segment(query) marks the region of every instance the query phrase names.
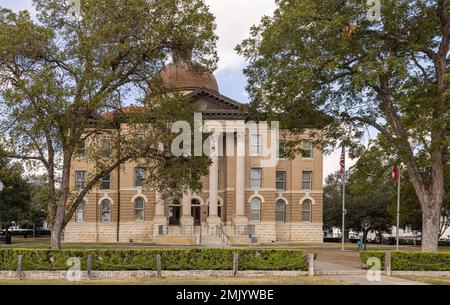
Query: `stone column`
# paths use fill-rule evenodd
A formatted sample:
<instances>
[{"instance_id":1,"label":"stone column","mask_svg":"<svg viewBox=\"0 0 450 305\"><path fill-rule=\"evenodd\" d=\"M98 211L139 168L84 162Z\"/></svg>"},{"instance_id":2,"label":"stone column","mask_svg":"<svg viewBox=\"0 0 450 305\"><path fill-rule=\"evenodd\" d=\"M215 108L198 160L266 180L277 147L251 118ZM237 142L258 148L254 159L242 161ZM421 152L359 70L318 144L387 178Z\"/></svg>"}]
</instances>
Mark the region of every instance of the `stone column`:
<instances>
[{"instance_id":1,"label":"stone column","mask_svg":"<svg viewBox=\"0 0 450 305\"><path fill-rule=\"evenodd\" d=\"M186 192L188 193L183 193L182 204L182 215L180 221L181 225L193 225L194 221L192 216L191 205L191 191Z\"/></svg>"},{"instance_id":2,"label":"stone column","mask_svg":"<svg viewBox=\"0 0 450 305\"><path fill-rule=\"evenodd\" d=\"M221 222L218 216L218 180L219 182L218 175L218 157L219 149L218 136L215 132L211 138L212 140L210 144L210 148L211 154L210 156L212 163L209 169L209 216L207 220L208 224L218 224Z\"/></svg>"},{"instance_id":3,"label":"stone column","mask_svg":"<svg viewBox=\"0 0 450 305\"><path fill-rule=\"evenodd\" d=\"M235 195L236 197L235 216L233 220L234 224L246 224L248 221L245 215L245 187L246 183L245 176L245 159L246 161L245 152L245 127L243 122L242 126L238 126L237 133L237 144L236 154L235 161L236 159L235 178Z\"/></svg>"},{"instance_id":4,"label":"stone column","mask_svg":"<svg viewBox=\"0 0 450 305\"><path fill-rule=\"evenodd\" d=\"M168 220L167 222L167 218L165 215L165 206L164 201L162 197L162 195L159 191L155 190L155 215L153 219L153 234L154 236L158 236L160 232L160 226L167 226Z\"/></svg>"}]
</instances>

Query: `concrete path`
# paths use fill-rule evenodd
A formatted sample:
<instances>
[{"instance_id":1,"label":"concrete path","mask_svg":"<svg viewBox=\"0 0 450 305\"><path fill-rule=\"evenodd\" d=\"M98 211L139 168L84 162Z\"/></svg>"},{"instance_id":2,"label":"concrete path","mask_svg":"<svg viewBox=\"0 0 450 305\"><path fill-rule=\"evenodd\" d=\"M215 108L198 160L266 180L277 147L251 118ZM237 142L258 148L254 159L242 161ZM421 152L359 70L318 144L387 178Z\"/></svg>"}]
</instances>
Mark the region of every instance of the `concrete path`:
<instances>
[{"instance_id":1,"label":"concrete path","mask_svg":"<svg viewBox=\"0 0 450 305\"><path fill-rule=\"evenodd\" d=\"M413 281L405 279L388 276L380 275L378 279L369 280L368 271L360 268L318 261L315 261L315 273L320 276L321 275L325 276L342 281L348 284L357 285L426 285L428 284Z\"/></svg>"}]
</instances>

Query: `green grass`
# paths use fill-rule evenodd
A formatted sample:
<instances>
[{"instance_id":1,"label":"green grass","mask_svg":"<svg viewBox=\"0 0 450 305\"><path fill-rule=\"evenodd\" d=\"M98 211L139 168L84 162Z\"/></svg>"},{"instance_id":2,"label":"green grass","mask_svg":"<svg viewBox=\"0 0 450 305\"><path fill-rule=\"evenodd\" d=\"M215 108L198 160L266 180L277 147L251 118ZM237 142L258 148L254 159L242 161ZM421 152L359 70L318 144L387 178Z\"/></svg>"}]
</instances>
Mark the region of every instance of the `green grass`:
<instances>
[{"instance_id":1,"label":"green grass","mask_svg":"<svg viewBox=\"0 0 450 305\"><path fill-rule=\"evenodd\" d=\"M266 277L240 278L220 277L198 278L144 278L122 279L94 280L88 280L77 282L71 282L64 280L0 280L0 285L339 285L344 284L344 282L334 279L323 277L311 277L302 276L298 277Z\"/></svg>"},{"instance_id":2,"label":"green grass","mask_svg":"<svg viewBox=\"0 0 450 305\"><path fill-rule=\"evenodd\" d=\"M421 283L426 283L434 285L450 285L450 278L448 277L437 277L417 276L398 276L398 277L414 281L423 282Z\"/></svg>"}]
</instances>

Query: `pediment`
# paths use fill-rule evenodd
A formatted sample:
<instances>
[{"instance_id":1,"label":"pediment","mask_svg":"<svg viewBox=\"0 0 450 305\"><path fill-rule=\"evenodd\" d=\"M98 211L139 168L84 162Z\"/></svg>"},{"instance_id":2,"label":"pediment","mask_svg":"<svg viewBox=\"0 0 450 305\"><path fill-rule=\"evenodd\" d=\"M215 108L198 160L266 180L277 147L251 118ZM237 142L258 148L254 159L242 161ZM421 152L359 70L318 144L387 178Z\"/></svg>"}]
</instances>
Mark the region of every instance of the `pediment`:
<instances>
[{"instance_id":1,"label":"pediment","mask_svg":"<svg viewBox=\"0 0 450 305\"><path fill-rule=\"evenodd\" d=\"M227 112L234 113L239 112L246 113L241 110L241 105L240 103L222 95L218 93L210 91L206 89L199 89L189 94L197 106L199 111L207 113L214 112Z\"/></svg>"}]
</instances>

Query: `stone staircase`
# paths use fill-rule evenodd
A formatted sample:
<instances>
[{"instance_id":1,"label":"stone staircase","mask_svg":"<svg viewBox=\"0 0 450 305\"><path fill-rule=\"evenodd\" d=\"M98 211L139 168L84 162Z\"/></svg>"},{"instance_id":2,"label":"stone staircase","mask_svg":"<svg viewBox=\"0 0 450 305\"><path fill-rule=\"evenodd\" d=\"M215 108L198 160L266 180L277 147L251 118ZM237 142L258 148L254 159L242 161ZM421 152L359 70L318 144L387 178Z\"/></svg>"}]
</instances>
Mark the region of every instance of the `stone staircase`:
<instances>
[{"instance_id":1,"label":"stone staircase","mask_svg":"<svg viewBox=\"0 0 450 305\"><path fill-rule=\"evenodd\" d=\"M220 229L216 228L212 229L214 230L205 230L202 235L201 238L201 245L204 245L205 247L218 248L224 248L229 246L227 243L227 238Z\"/></svg>"}]
</instances>

